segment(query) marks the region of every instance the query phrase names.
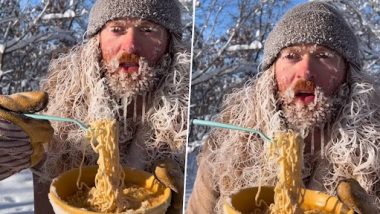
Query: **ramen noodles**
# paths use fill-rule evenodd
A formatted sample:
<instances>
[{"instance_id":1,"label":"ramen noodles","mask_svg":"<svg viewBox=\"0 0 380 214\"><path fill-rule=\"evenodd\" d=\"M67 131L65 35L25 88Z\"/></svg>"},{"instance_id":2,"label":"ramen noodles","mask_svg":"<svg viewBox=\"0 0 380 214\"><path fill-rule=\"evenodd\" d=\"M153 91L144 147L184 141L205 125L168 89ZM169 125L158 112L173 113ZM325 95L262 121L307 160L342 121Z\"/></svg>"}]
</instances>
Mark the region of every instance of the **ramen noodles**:
<instances>
[{"instance_id":1,"label":"ramen noodles","mask_svg":"<svg viewBox=\"0 0 380 214\"><path fill-rule=\"evenodd\" d=\"M291 131L288 131L277 135L274 139L274 141L270 146L270 155L272 158L276 158L279 165L278 181L274 189L274 203L270 207L270 213L273 214L313 214L321 214L326 212L315 210L303 210L301 207L302 200L301 200L302 176L303 150L304 143L302 138L297 134Z\"/></svg>"},{"instance_id":2,"label":"ramen noodles","mask_svg":"<svg viewBox=\"0 0 380 214\"><path fill-rule=\"evenodd\" d=\"M278 179L279 178L274 190L274 204L271 205L270 209L272 214L293 214L304 213L300 206L299 198L302 182L302 176L301 172L302 168L302 162L303 142L300 136L292 132L287 132L277 135L274 139L274 141L271 145L270 149L270 153L271 157L276 158L279 164L280 170L278 175Z\"/></svg>"},{"instance_id":3,"label":"ramen noodles","mask_svg":"<svg viewBox=\"0 0 380 214\"><path fill-rule=\"evenodd\" d=\"M80 176L79 174L77 185L79 190L73 195L65 199L70 205L92 211L104 213L119 213L127 210L134 209L132 210L147 208L156 205L159 198L157 198L156 194L147 189L131 184L124 184L125 173L120 163L119 157L118 140L118 131L117 122L114 120L99 120L90 124L88 134L93 150L100 155L99 156L97 163L99 167L95 179L95 187L89 187L84 184L79 182Z\"/></svg>"}]
</instances>

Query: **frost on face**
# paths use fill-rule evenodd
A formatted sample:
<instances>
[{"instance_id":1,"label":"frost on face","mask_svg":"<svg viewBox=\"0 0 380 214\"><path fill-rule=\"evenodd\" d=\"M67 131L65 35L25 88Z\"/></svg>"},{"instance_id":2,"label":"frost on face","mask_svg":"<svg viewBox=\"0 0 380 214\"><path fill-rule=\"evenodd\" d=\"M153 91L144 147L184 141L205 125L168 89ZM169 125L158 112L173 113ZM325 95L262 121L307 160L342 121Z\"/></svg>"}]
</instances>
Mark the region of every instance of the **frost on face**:
<instances>
[{"instance_id":1,"label":"frost on face","mask_svg":"<svg viewBox=\"0 0 380 214\"><path fill-rule=\"evenodd\" d=\"M293 89L283 95L280 96L281 107L283 111L285 119L287 120L288 124L291 128L299 130L306 133L310 128L317 126L330 121L330 120L336 113L346 98L347 91L349 90L346 84L343 84L339 89L337 95L331 96L331 97L326 95L321 88L317 86L314 91L315 98L313 102L307 105L299 105L294 102L294 92L291 91L295 89Z\"/></svg>"},{"instance_id":2,"label":"frost on face","mask_svg":"<svg viewBox=\"0 0 380 214\"><path fill-rule=\"evenodd\" d=\"M119 72L121 63L119 59L115 59L111 61L111 63L105 65L105 75L108 82L109 87L113 95L120 98L126 96L131 96L146 92L148 92L152 90L157 82L159 76L167 70L171 60L170 55L166 54L161 60L159 64L155 66L150 66L148 62L144 57L140 57L138 63L139 67L137 72L130 73L125 73Z\"/></svg>"},{"instance_id":3,"label":"frost on face","mask_svg":"<svg viewBox=\"0 0 380 214\"><path fill-rule=\"evenodd\" d=\"M159 58L162 52L163 51L161 47L155 47L153 51L153 58Z\"/></svg>"}]
</instances>

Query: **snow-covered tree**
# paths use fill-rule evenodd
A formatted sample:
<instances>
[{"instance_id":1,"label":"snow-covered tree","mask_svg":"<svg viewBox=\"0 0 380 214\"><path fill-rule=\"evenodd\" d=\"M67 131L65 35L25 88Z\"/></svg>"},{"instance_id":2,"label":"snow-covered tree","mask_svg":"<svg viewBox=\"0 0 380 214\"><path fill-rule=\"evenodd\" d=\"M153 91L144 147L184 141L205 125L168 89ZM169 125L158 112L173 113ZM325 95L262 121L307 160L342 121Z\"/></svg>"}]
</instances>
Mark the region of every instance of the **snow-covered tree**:
<instances>
[{"instance_id":1,"label":"snow-covered tree","mask_svg":"<svg viewBox=\"0 0 380 214\"><path fill-rule=\"evenodd\" d=\"M267 35L271 30L278 19L292 5L287 1L263 0L259 1L255 0L203 0L196 3L195 19L194 44L191 99L191 118L206 119L212 119L219 111L223 96L231 90L240 86L249 78L253 77L257 73L263 49L263 44ZM195 127L197 131L190 135L190 142L202 140L203 135L209 130L203 127L197 127L191 126L192 131Z\"/></svg>"},{"instance_id":2,"label":"snow-covered tree","mask_svg":"<svg viewBox=\"0 0 380 214\"><path fill-rule=\"evenodd\" d=\"M359 39L360 45L360 49L362 53L364 60L364 71L369 73L373 75L375 82L376 80L379 86L380 82L380 0L359 0L355 1L339 0L334 0L334 4L341 10L353 28L355 33Z\"/></svg>"},{"instance_id":3,"label":"snow-covered tree","mask_svg":"<svg viewBox=\"0 0 380 214\"><path fill-rule=\"evenodd\" d=\"M197 2L194 41L191 105L191 118L208 119L214 119L219 111L223 96L243 84L257 73L259 64L261 60L264 42L266 37L279 18L289 9L295 6L300 1L248 0L204 0ZM360 40L360 48L364 58L364 72L374 75L374 80L380 83L380 0L360 0L356 1L338 0L331 1L344 15ZM204 136L208 132L208 128L191 126L190 145L197 144Z\"/></svg>"},{"instance_id":4,"label":"snow-covered tree","mask_svg":"<svg viewBox=\"0 0 380 214\"><path fill-rule=\"evenodd\" d=\"M179 1L182 5L181 12L182 10L182 22L184 29L183 37L183 41L185 41L187 46L188 46L189 50L191 49L192 32L193 28L193 4L193 0L179 0Z\"/></svg>"},{"instance_id":5,"label":"snow-covered tree","mask_svg":"<svg viewBox=\"0 0 380 214\"><path fill-rule=\"evenodd\" d=\"M82 40L86 29L88 12L94 0L48 0L38 1L24 0L20 1L12 0L0 0L0 93L4 94L8 94L20 91L34 90L38 88L40 79L46 72L50 60Z\"/></svg>"},{"instance_id":6,"label":"snow-covered tree","mask_svg":"<svg viewBox=\"0 0 380 214\"><path fill-rule=\"evenodd\" d=\"M29 0L0 0L0 93L4 94L8 94L20 91L26 91L38 89L40 80L46 73L49 63L51 59L57 57L60 53L68 51L72 46L83 41L88 21L88 14L95 0L43 0L39 1ZM192 0L180 0L183 6L182 8L184 28L184 36L186 42L187 40L189 49L191 45L192 15L193 9Z\"/></svg>"}]
</instances>

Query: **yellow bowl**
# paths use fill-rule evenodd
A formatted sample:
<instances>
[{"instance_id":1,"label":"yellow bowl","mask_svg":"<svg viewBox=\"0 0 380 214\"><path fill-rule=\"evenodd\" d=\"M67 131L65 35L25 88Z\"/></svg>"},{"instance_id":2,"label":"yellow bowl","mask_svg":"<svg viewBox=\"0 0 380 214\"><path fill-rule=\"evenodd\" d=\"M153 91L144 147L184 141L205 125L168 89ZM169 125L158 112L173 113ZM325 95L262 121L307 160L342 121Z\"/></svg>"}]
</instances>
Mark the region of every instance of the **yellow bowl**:
<instances>
[{"instance_id":1,"label":"yellow bowl","mask_svg":"<svg viewBox=\"0 0 380 214\"><path fill-rule=\"evenodd\" d=\"M56 214L93 214L98 212L89 211L69 205L67 202L61 199L74 194L78 190L76 184L79 172L79 169L73 169L63 173L52 181L49 194L48 194L50 202L51 203ZM128 168L124 168L125 174L125 183L138 185L147 189L154 193L157 197L158 201L156 205L143 210L141 209L133 213L160 214L165 213L170 204L171 196L171 190L163 185L151 174L144 171ZM90 187L94 186L95 177L98 167L96 166L91 166L87 167L83 167L82 172L81 181L85 183ZM128 211L129 214L134 212Z\"/></svg>"},{"instance_id":2,"label":"yellow bowl","mask_svg":"<svg viewBox=\"0 0 380 214\"><path fill-rule=\"evenodd\" d=\"M274 202L274 187L262 186L258 199L266 203L262 203L256 206L255 199L256 194L258 190L258 187L247 188L240 191L230 196L227 200L223 205L223 209L225 214L238 214L253 213L256 209L257 213L265 213L265 211L270 204ZM317 210L327 214L354 214L354 211L349 208L339 201L337 197L331 196L321 192L307 189L301 189L301 199L302 201L301 208L306 211L311 210Z\"/></svg>"}]
</instances>

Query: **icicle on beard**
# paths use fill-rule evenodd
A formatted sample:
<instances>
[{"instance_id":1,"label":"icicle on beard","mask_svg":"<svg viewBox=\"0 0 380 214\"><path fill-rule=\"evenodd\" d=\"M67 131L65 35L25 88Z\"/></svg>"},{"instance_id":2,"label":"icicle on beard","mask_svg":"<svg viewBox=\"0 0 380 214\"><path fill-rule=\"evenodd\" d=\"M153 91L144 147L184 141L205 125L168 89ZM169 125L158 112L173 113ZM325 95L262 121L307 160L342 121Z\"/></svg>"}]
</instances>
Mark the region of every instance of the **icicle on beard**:
<instances>
[{"instance_id":1,"label":"icicle on beard","mask_svg":"<svg viewBox=\"0 0 380 214\"><path fill-rule=\"evenodd\" d=\"M138 71L130 74L119 72L119 65L123 61L122 57L117 57L113 59L108 63L102 62L104 75L109 93L114 101L120 105L119 107L122 113L118 112L120 130L119 137L119 144L120 150L125 150L127 140L132 139L135 132L135 128L137 117L137 111L136 104L137 96L142 96L142 106L143 106L141 115L142 123L145 119L146 103L155 88L159 87L160 83L170 70L171 62L172 60L170 54L165 54L156 66L150 66L145 58L141 57L138 60L139 67ZM121 162L125 164L127 163L127 158L123 152L120 157ZM132 118L128 118L128 111L133 111ZM131 104L133 105L131 109L127 108Z\"/></svg>"},{"instance_id":2,"label":"icicle on beard","mask_svg":"<svg viewBox=\"0 0 380 214\"><path fill-rule=\"evenodd\" d=\"M349 88L346 82L340 86L337 92L333 96L329 97L326 96L320 87L316 87L314 92L315 98L313 102L306 106L294 104L294 93L289 93L287 92L282 95L278 95L280 103L280 107L283 111L283 115L289 128L300 132L302 137L305 138L308 134L315 127L320 127L329 122L336 116L341 108L344 104L347 99L349 92Z\"/></svg>"},{"instance_id":3,"label":"icicle on beard","mask_svg":"<svg viewBox=\"0 0 380 214\"><path fill-rule=\"evenodd\" d=\"M138 71L130 74L128 73L117 73L119 69L120 60L117 58L112 59L110 63L103 63L105 72L105 76L111 95L118 100L122 98L135 96L144 94L144 93L152 91L158 84L161 78L168 72L171 62L171 58L170 54L165 54L161 59L158 64L154 66L150 66L145 58L141 57L139 59L139 67Z\"/></svg>"}]
</instances>

